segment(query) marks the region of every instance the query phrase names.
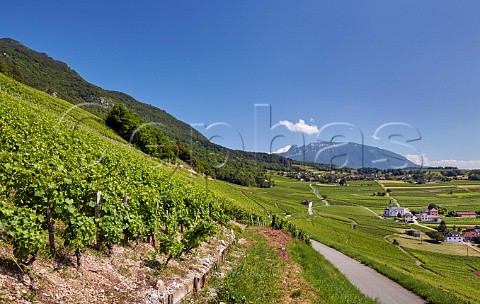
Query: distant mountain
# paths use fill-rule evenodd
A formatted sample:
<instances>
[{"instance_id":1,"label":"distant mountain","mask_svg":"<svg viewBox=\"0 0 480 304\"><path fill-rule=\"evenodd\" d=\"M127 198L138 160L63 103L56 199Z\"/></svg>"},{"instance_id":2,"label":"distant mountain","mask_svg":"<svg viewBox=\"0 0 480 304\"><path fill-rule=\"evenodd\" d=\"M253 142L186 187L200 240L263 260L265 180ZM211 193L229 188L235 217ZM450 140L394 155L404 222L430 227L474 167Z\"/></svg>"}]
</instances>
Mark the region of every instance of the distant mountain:
<instances>
[{"instance_id":1,"label":"distant mountain","mask_svg":"<svg viewBox=\"0 0 480 304\"><path fill-rule=\"evenodd\" d=\"M416 168L420 166L410 161L403 156L390 151L371 146L363 145L351 142L345 143L332 143L321 141L308 144L305 146L299 146L293 145L286 151L280 151L279 155L299 161L314 162L318 163L331 164L353 168L357 168L368 167L382 169Z\"/></svg>"}]
</instances>

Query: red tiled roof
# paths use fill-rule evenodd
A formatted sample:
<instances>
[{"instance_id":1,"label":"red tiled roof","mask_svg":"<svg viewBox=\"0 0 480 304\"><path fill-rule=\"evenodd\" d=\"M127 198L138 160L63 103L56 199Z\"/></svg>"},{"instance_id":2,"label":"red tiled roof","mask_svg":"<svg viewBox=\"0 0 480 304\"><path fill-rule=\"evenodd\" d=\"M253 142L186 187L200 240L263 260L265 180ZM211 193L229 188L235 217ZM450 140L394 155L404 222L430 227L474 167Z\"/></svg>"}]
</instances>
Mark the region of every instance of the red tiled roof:
<instances>
[{"instance_id":1,"label":"red tiled roof","mask_svg":"<svg viewBox=\"0 0 480 304\"><path fill-rule=\"evenodd\" d=\"M474 274L478 276L480 276L480 271L475 271Z\"/></svg>"},{"instance_id":2,"label":"red tiled roof","mask_svg":"<svg viewBox=\"0 0 480 304\"><path fill-rule=\"evenodd\" d=\"M476 213L474 212L456 212L457 215L476 215Z\"/></svg>"},{"instance_id":3,"label":"red tiled roof","mask_svg":"<svg viewBox=\"0 0 480 304\"><path fill-rule=\"evenodd\" d=\"M476 233L478 232L473 231L469 231L469 232L464 233L464 237L476 237L480 236L480 234Z\"/></svg>"}]
</instances>

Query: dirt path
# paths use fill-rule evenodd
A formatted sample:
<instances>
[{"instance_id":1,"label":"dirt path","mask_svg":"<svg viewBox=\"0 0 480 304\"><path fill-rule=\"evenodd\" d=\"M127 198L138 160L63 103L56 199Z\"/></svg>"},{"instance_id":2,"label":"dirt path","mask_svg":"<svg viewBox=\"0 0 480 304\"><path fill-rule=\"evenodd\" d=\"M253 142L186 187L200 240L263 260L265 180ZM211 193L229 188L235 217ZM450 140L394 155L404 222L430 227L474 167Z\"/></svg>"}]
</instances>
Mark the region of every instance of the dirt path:
<instances>
[{"instance_id":1,"label":"dirt path","mask_svg":"<svg viewBox=\"0 0 480 304\"><path fill-rule=\"evenodd\" d=\"M452 185L442 185L438 186L400 186L396 186L390 187L392 186L385 187L388 189L428 189L445 188L456 188L456 186Z\"/></svg>"},{"instance_id":2,"label":"dirt path","mask_svg":"<svg viewBox=\"0 0 480 304\"><path fill-rule=\"evenodd\" d=\"M364 294L373 298L378 298L383 304L402 304L407 303L414 304L427 303L423 299L392 280L384 276L373 269L368 267L336 250L331 248L316 241L312 240L313 248L320 253L346 276L348 280L352 283Z\"/></svg>"},{"instance_id":3,"label":"dirt path","mask_svg":"<svg viewBox=\"0 0 480 304\"><path fill-rule=\"evenodd\" d=\"M387 191L388 188L383 185L380 181L377 181L377 182L382 188L385 191L386 195L384 196L390 197L390 195L389 191ZM396 199L392 197L391 198L393 202L394 203L395 203L397 207L401 207L397 200L398 199Z\"/></svg>"},{"instance_id":4,"label":"dirt path","mask_svg":"<svg viewBox=\"0 0 480 304\"><path fill-rule=\"evenodd\" d=\"M284 263L282 270L282 276L279 282L278 288L284 291L284 296L277 298L275 303L284 304L311 304L316 303L311 299L315 299L315 290L305 279L301 274L302 273L301 266L296 263L291 256L291 254L287 249L289 244L293 239L290 233L283 230L279 230L268 227L256 227L252 229L255 229L265 236L269 243L276 251L278 256ZM291 295L296 290L300 290L302 291L300 296L296 298L292 298Z\"/></svg>"},{"instance_id":5,"label":"dirt path","mask_svg":"<svg viewBox=\"0 0 480 304\"><path fill-rule=\"evenodd\" d=\"M472 245L471 243L465 242L464 244L470 248L478 252L480 252L480 250Z\"/></svg>"},{"instance_id":6,"label":"dirt path","mask_svg":"<svg viewBox=\"0 0 480 304\"><path fill-rule=\"evenodd\" d=\"M316 197L326 205L324 206L329 206L328 200L327 202L324 198L323 200L323 197L318 195L315 188L314 189L313 184L308 185L310 186L310 187L313 191ZM309 213L310 215L310 210Z\"/></svg>"},{"instance_id":7,"label":"dirt path","mask_svg":"<svg viewBox=\"0 0 480 304\"><path fill-rule=\"evenodd\" d=\"M383 217L372 210L370 208L362 206L364 207L364 208L375 215L380 219L385 220L385 218L383 218Z\"/></svg>"}]
</instances>

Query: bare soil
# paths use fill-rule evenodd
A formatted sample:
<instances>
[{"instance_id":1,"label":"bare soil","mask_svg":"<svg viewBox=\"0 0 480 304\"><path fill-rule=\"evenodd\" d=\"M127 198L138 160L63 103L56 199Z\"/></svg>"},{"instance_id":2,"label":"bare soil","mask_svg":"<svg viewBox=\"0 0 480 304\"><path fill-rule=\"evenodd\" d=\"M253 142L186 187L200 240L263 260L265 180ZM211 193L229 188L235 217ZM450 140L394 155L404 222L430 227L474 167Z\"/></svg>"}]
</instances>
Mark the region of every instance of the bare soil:
<instances>
[{"instance_id":1,"label":"bare soil","mask_svg":"<svg viewBox=\"0 0 480 304\"><path fill-rule=\"evenodd\" d=\"M190 279L199 274L215 262L217 255L233 241L234 237L233 231L223 228L220 233L206 241L198 248L178 261L172 260L166 269L162 267L166 257L157 254L151 245L141 242L136 248L115 246L111 258L93 250L86 250L82 256L82 268L78 271L75 264L75 254L63 252L63 265L57 270L57 263L52 259L42 256L33 264L33 271L39 288L31 291L28 276L24 276L24 282L20 282L21 271L15 262L10 246L0 242L0 303L139 303L153 303L162 292L171 292Z\"/></svg>"},{"instance_id":2,"label":"bare soil","mask_svg":"<svg viewBox=\"0 0 480 304\"><path fill-rule=\"evenodd\" d=\"M275 248L280 259L284 261L284 270L281 282L279 282L279 287L285 291L283 299L279 299L279 303L317 303L315 300L315 293L313 289L302 276L301 267L291 260L291 255L287 250L288 244L295 240L289 233L282 230L277 230L270 227L262 227L257 228L268 240L269 244ZM295 291L300 291L300 296L292 296Z\"/></svg>"}]
</instances>

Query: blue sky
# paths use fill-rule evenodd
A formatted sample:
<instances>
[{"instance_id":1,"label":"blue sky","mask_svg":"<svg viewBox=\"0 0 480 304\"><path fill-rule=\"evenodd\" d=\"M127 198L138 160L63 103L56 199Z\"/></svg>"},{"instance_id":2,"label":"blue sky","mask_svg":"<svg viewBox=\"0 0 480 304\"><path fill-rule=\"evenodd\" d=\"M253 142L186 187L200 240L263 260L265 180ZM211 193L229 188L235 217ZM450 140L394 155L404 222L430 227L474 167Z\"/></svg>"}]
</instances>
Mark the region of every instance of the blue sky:
<instances>
[{"instance_id":1,"label":"blue sky","mask_svg":"<svg viewBox=\"0 0 480 304\"><path fill-rule=\"evenodd\" d=\"M432 165L457 164L461 167L480 167L480 154L480 54L480 1L437 1L143 1L141 5L128 1L79 1L75 4L64 1L51 1L47 4L36 1L18 1L9 3L0 20L0 36L14 38L28 46L67 63L87 80L104 88L126 92L141 101L158 106L185 122L210 124L220 122L231 125L241 134L247 150L269 151L272 137L282 134L286 138L274 140L273 150L289 144L302 143L302 134L286 129L309 131L304 140L330 139L332 135L345 135L344 140L359 141L361 129L365 143L390 149L401 154L424 154ZM224 139L215 142L234 148L243 148L236 132L222 125L205 132L207 136L222 134ZM421 139L410 143L410 148L388 142L388 135L401 134L400 141L417 138L417 130L421 135ZM373 135L380 126L393 122L402 122L395 127L381 128L375 140ZM282 121L283 126L269 131L270 111L272 124ZM326 129L321 128L337 122L344 122L351 125L331 125ZM271 108L255 107L255 104L269 104Z\"/></svg>"}]
</instances>

